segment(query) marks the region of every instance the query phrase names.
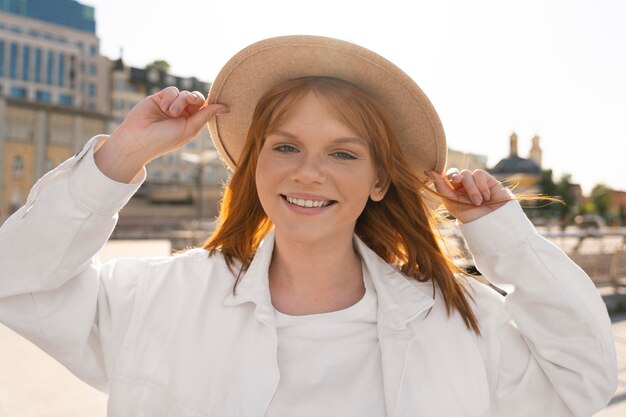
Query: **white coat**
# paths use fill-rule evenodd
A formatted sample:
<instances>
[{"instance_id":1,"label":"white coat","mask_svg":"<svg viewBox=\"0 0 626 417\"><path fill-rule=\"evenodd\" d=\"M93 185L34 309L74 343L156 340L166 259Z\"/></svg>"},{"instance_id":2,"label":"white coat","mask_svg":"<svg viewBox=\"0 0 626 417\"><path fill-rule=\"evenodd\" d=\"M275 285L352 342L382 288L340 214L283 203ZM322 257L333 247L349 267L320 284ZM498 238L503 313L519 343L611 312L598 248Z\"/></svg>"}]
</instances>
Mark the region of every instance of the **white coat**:
<instances>
[{"instance_id":1,"label":"white coat","mask_svg":"<svg viewBox=\"0 0 626 417\"><path fill-rule=\"evenodd\" d=\"M100 173L93 160L93 148L103 137L96 136L78 154L44 176L32 189L27 201L0 229L0 321L41 347L85 382L109 393L108 415L118 417L263 417L278 384L280 373L276 357L277 338L268 282L268 268L273 248L273 233L266 238L233 295L234 277L220 254L212 256L200 248L172 257L140 259L127 257L101 264L97 254L110 236L121 210L145 178L145 170L136 183L120 184ZM448 317L440 293L432 297L432 285L408 278L386 263L355 236L356 247L374 283L378 299L378 329L387 417L535 416L590 416L605 407L617 387L616 353L608 313L591 280L562 251L538 235L515 200L483 218L460 226L480 271L495 284L509 284L516 289L505 298L478 281L471 281L482 338L467 330L458 313Z\"/></svg>"}]
</instances>

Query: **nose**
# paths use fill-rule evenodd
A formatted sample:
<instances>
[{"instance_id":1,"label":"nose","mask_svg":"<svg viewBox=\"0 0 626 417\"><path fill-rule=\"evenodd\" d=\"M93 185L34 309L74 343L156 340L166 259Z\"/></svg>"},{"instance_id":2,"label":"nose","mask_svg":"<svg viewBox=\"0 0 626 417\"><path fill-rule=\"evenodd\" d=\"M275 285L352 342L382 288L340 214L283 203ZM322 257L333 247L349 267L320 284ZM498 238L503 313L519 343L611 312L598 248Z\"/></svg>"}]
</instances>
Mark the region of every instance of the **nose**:
<instances>
[{"instance_id":1,"label":"nose","mask_svg":"<svg viewBox=\"0 0 626 417\"><path fill-rule=\"evenodd\" d=\"M300 159L297 163L292 172L291 180L304 184L314 184L316 183L321 184L325 182L326 178L326 171L320 158L315 155L309 154Z\"/></svg>"}]
</instances>

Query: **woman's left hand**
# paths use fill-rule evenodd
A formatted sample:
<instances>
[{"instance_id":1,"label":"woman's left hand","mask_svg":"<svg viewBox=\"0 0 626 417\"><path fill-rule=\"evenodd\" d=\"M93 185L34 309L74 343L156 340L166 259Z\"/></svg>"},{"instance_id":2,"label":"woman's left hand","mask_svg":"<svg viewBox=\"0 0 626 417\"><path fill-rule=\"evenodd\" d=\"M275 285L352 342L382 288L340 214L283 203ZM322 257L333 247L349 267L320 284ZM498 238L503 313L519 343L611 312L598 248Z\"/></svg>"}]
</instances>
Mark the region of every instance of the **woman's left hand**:
<instances>
[{"instance_id":1,"label":"woman's left hand","mask_svg":"<svg viewBox=\"0 0 626 417\"><path fill-rule=\"evenodd\" d=\"M465 169L459 172L458 169L452 168L447 171L445 176L434 171L429 171L425 173L433 180L436 191L448 198L443 203L450 214L457 218L461 223L467 223L477 219L499 208L514 197L512 193L497 180L487 172L479 169L472 171Z\"/></svg>"}]
</instances>

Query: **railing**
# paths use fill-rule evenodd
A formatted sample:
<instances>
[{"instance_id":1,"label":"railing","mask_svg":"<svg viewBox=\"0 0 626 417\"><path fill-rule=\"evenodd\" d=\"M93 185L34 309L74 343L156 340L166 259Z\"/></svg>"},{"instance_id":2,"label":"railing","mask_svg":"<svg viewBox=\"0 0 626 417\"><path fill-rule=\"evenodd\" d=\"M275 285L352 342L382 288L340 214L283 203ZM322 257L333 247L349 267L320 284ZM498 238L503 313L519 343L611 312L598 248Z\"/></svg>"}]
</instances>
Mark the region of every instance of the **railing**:
<instances>
[{"instance_id":1,"label":"railing","mask_svg":"<svg viewBox=\"0 0 626 417\"><path fill-rule=\"evenodd\" d=\"M617 291L626 287L626 228L605 228L601 229L567 229L563 231L547 230L540 233L560 247L590 276L597 286L611 286Z\"/></svg>"},{"instance_id":2,"label":"railing","mask_svg":"<svg viewBox=\"0 0 626 417\"><path fill-rule=\"evenodd\" d=\"M618 290L626 287L626 228L581 229L569 226L566 230L538 228L539 233L557 245L590 276L597 286L611 286ZM213 225L207 221L200 226L196 225L186 224L186 230L177 230L171 227L158 230L154 227L144 227L117 228L113 234L112 239L167 239L171 241L173 251L200 245L209 237ZM476 272L471 259L467 254L465 244L458 230L446 229L442 233L450 254L458 265L471 272Z\"/></svg>"}]
</instances>

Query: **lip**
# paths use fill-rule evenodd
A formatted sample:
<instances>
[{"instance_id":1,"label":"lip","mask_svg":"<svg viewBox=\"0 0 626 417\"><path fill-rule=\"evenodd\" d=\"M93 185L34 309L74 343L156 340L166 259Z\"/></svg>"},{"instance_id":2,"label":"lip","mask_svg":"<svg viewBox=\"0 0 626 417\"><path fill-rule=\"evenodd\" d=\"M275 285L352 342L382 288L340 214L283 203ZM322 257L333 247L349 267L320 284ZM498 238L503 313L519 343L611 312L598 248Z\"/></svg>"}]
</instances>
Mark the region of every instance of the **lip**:
<instances>
[{"instance_id":1,"label":"lip","mask_svg":"<svg viewBox=\"0 0 626 417\"><path fill-rule=\"evenodd\" d=\"M292 194L287 194L291 197L302 199L310 200L327 201L331 201L334 203L327 206L319 207L303 207L293 204L289 203L286 198L286 194L280 194L280 198L288 209L294 213L302 215L314 215L325 212L330 209L336 205L336 200L334 200L319 196L315 196L311 194L299 193Z\"/></svg>"},{"instance_id":2,"label":"lip","mask_svg":"<svg viewBox=\"0 0 626 417\"><path fill-rule=\"evenodd\" d=\"M281 193L282 196L287 196L305 200L330 201L336 201L332 199L324 196L306 193L296 192L294 193Z\"/></svg>"}]
</instances>

